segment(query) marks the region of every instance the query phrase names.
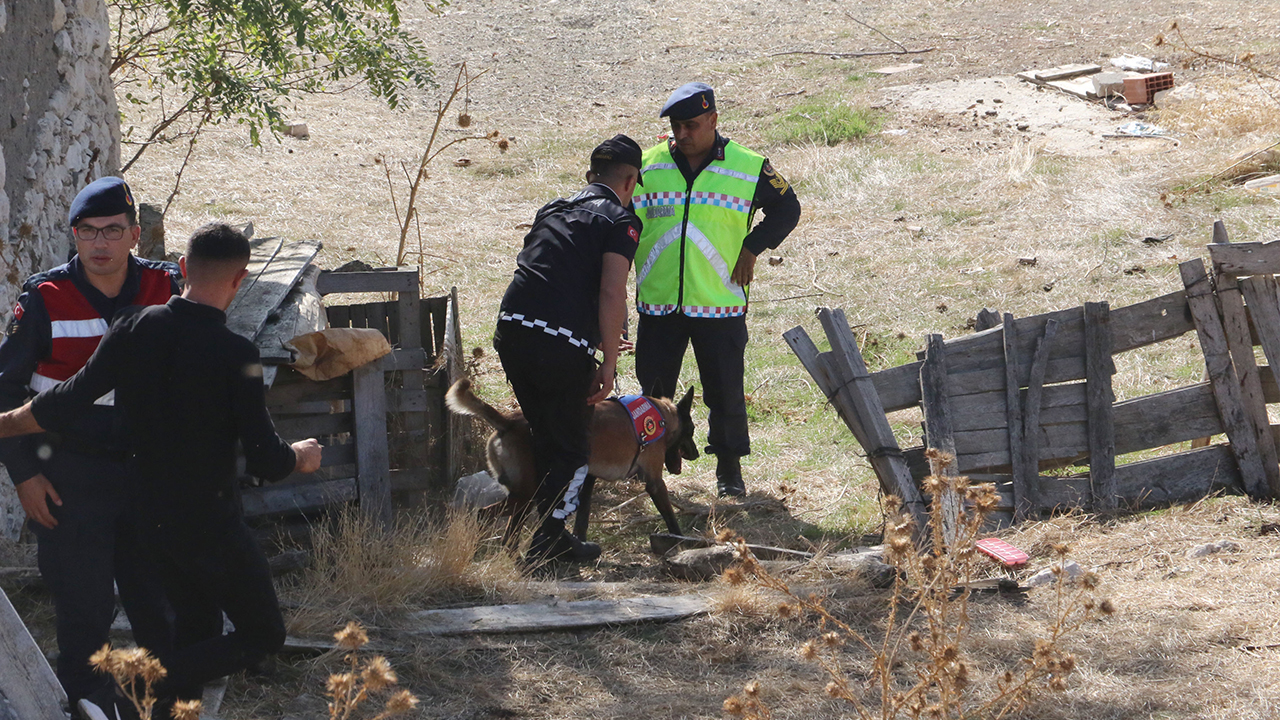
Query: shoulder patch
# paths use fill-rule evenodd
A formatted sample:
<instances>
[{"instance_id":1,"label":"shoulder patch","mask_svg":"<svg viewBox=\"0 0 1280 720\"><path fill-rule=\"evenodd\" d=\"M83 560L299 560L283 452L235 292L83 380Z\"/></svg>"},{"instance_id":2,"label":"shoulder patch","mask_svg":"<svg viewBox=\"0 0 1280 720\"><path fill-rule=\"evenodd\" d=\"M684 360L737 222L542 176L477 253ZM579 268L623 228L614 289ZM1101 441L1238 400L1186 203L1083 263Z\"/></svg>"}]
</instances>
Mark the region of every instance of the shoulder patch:
<instances>
[{"instance_id":1,"label":"shoulder patch","mask_svg":"<svg viewBox=\"0 0 1280 720\"><path fill-rule=\"evenodd\" d=\"M20 321L25 311L24 307L20 303L16 303L14 308L13 315L13 321L15 322Z\"/></svg>"},{"instance_id":2,"label":"shoulder patch","mask_svg":"<svg viewBox=\"0 0 1280 720\"><path fill-rule=\"evenodd\" d=\"M638 243L639 239L639 233L633 225L629 225L627 232L628 235L633 241Z\"/></svg>"},{"instance_id":3,"label":"shoulder patch","mask_svg":"<svg viewBox=\"0 0 1280 720\"><path fill-rule=\"evenodd\" d=\"M771 176L775 175L775 171L772 166L770 162L766 161L763 165L762 170L763 174L767 176Z\"/></svg>"}]
</instances>

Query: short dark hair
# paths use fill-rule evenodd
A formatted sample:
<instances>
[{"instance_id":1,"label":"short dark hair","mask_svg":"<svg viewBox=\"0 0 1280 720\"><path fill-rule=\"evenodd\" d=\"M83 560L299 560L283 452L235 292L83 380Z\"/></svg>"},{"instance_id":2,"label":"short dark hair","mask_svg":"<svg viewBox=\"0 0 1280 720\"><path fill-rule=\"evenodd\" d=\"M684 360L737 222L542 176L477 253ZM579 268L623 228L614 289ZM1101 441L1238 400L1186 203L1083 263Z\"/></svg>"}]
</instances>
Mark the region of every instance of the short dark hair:
<instances>
[{"instance_id":1,"label":"short dark hair","mask_svg":"<svg viewBox=\"0 0 1280 720\"><path fill-rule=\"evenodd\" d=\"M247 237L240 231L225 223L215 222L200 226L189 238L186 250L188 261L247 261L250 256L250 246Z\"/></svg>"},{"instance_id":2,"label":"short dark hair","mask_svg":"<svg viewBox=\"0 0 1280 720\"><path fill-rule=\"evenodd\" d=\"M234 276L246 267L250 256L250 247L247 237L240 231L225 223L215 222L200 227L189 237L185 257L188 282L218 282Z\"/></svg>"},{"instance_id":3,"label":"short dark hair","mask_svg":"<svg viewBox=\"0 0 1280 720\"><path fill-rule=\"evenodd\" d=\"M620 179L625 175L625 171L629 168L634 169L634 165L624 162L596 159L592 159L590 163L590 168L591 172L600 178L608 180Z\"/></svg>"}]
</instances>

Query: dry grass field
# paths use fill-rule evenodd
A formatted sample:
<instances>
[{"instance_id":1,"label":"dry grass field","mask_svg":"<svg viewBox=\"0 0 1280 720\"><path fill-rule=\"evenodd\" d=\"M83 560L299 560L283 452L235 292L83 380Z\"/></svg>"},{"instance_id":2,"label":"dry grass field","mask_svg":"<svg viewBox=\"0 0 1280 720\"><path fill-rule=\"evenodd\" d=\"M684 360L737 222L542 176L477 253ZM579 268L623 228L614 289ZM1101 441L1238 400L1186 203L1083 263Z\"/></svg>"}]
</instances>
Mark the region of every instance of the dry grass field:
<instances>
[{"instance_id":1,"label":"dry grass field","mask_svg":"<svg viewBox=\"0 0 1280 720\"><path fill-rule=\"evenodd\" d=\"M444 87L460 62L487 73L469 90L470 128L515 138L506 154L483 142L459 144L438 157L420 203L424 292L460 292L464 342L476 350L476 386L492 402L511 398L490 345L493 319L527 224L540 205L579 187L590 147L619 131L649 144L665 130L656 113L672 88L696 78L716 86L723 134L765 153L799 193L805 216L772 265L761 260L752 294L747 380L754 452L743 462L751 509L733 513L714 501L713 462L702 459L668 482L678 503L712 512L680 518L697 532L729 527L753 542L804 549L879 543L883 517L875 479L860 449L782 341L781 333L801 323L815 335L814 306L844 307L873 369L904 363L933 331L955 338L984 306L1021 316L1106 299L1114 308L1177 289L1179 261L1203 256L1213 220L1224 219L1233 240L1276 239L1280 213L1276 200L1215 181L1188 193L1246 152L1277 142L1280 86L1154 40L1172 19L1195 46L1225 57L1250 52L1263 67L1280 68L1280 4L1232 0L1175 0L1163 4L909 0L875 4L814 0L702 3L661 0L458 0L440 17L409 3L408 21L429 47ZM324 570L292 577L282 591L296 633L323 635L359 618L422 701L417 718L713 718L726 698L756 679L776 719L854 717L821 691L828 678L796 653L817 627L776 614L776 597L715 584L671 582L647 551L647 534L660 528L646 498L606 513L644 490L635 483L597 490L595 536L606 548L599 565L558 572L560 580L612 581L591 594L525 578L469 525L442 542L442 520L407 517L395 541L362 546L359 527L325 537ZM1069 543L1075 560L1097 572L1118 613L1085 626L1063 643L1079 662L1065 692L1046 696L1017 718L1274 718L1280 713L1280 539L1264 530L1280 520L1280 508L1239 498L1209 498L1192 506L1107 518L1070 514L1001 533L1031 554L1033 570L1049 564L1054 543ZM235 125L214 128L198 146L167 221L170 250L206 220L253 221L259 233L323 241L326 267L356 258L379 266L394 262L397 234L384 167L414 162L429 133L440 91L417 93L404 111L390 111L358 87L298 103L293 117L309 125L310 139L281 138L253 148ZM679 623L582 632L430 639L403 634L403 610L541 598L696 592L724 598L723 611ZM1100 62L1126 52L1171 62L1179 88L1163 107L1136 118L1021 85L1013 73L1075 62ZM1005 669L1016 669L1052 617L1052 590L1033 590L1025 603L976 595L970 606L973 693L989 693ZM233 678L223 718L322 718L324 680L341 658L282 657L268 675ZM1203 360L1191 336L1118 359L1117 392L1123 399L1200 379ZM886 611L887 593L811 568L795 580L821 589L834 612L873 634ZM154 147L129 178L144 201L165 198L182 153ZM1102 138L1133 118L1176 130L1178 141ZM868 26L923 54L843 59L796 51L843 52L894 47ZM1189 560L1189 548L1227 537L1239 550ZM894 416L903 440L919 436L918 417ZM887 77L870 71L910 60L921 67ZM850 645L845 658L855 677L866 657ZM623 361L621 389L636 390L629 358ZM843 123L851 118L872 124L863 138ZM697 382L690 356L683 378Z\"/></svg>"}]
</instances>

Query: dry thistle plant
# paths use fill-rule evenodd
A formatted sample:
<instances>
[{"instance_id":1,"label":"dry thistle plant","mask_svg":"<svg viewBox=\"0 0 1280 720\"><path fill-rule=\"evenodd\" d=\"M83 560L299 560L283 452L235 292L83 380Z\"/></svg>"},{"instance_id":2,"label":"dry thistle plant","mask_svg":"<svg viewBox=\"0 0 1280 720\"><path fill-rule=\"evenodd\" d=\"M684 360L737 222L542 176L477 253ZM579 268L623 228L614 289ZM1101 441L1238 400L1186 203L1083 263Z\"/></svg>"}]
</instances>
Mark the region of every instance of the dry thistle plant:
<instances>
[{"instance_id":1,"label":"dry thistle plant","mask_svg":"<svg viewBox=\"0 0 1280 720\"><path fill-rule=\"evenodd\" d=\"M392 691L398 679L388 660L381 656L375 656L361 663L357 652L368 643L368 634L357 622L350 622L334 635L339 647L349 651L344 659L347 665L346 672L330 674L327 684L327 694L330 699L328 707L330 720L349 720L361 705L372 699L373 693L390 693L379 712L371 720L380 720L409 712L420 702L410 691L403 689Z\"/></svg>"},{"instance_id":2,"label":"dry thistle plant","mask_svg":"<svg viewBox=\"0 0 1280 720\"><path fill-rule=\"evenodd\" d=\"M99 672L111 675L143 720L151 720L157 700L154 691L154 685L166 676L167 672L160 662L144 648L112 649L108 643L90 657L90 665ZM172 717L176 720L199 720L201 701L178 701L172 708Z\"/></svg>"},{"instance_id":3,"label":"dry thistle plant","mask_svg":"<svg viewBox=\"0 0 1280 720\"><path fill-rule=\"evenodd\" d=\"M474 74L469 73L467 65L464 61L460 66L453 86L447 98L438 104L435 121L427 143L420 156L416 173L411 173L405 163L401 162L400 167L408 186L404 209L400 208L389 162L382 158L377 159L383 166L396 219L398 235L397 266L403 265L410 255L418 255L419 270L425 254L417 203L422 182L429 177L428 166L444 150L456 144L476 140L486 140L503 153L508 151L512 139L505 138L496 130L481 134L473 131L436 146L446 117L450 114L450 107L462 96L465 109L456 117L456 124L463 129L471 128L473 118L468 112L470 103L469 91L472 84L486 73L487 69ZM416 230L418 248L416 252L408 250L408 237L411 226Z\"/></svg>"},{"instance_id":4,"label":"dry thistle plant","mask_svg":"<svg viewBox=\"0 0 1280 720\"><path fill-rule=\"evenodd\" d=\"M914 541L914 523L905 512L886 526L884 559L900 571L888 600L887 615L877 636L862 633L835 615L817 595L800 596L758 563L741 538L723 538L736 541L743 565L725 574L730 584L750 581L788 596L778 608L780 617L816 621L820 634L802 645L800 656L818 665L830 679L823 692L831 698L846 702L857 718L887 720L895 718L1000 718L1024 708L1043 690L1062 692L1076 659L1058 645L1065 636L1092 619L1115 612L1111 601L1097 598L1098 576L1086 572L1075 589L1069 587L1061 563L1069 549L1056 545L1054 614L1047 636L1037 640L1031 657L1024 658L1022 667L1002 673L989 697L973 697L970 691L973 667L963 648L968 635L970 584L981 560L973 545L988 514L997 506L998 496L992 484L970 485L967 478L947 473L955 458L932 449L927 453L933 473L923 482L930 499L929 548L919 549ZM772 717L761 699L759 684L753 683L723 703L726 713L752 719ZM964 508L954 526L952 543L944 542L943 496L952 492L963 500ZM870 656L869 670L855 673L845 668L844 647L859 648ZM891 498L890 514L901 512L901 502Z\"/></svg>"}]
</instances>

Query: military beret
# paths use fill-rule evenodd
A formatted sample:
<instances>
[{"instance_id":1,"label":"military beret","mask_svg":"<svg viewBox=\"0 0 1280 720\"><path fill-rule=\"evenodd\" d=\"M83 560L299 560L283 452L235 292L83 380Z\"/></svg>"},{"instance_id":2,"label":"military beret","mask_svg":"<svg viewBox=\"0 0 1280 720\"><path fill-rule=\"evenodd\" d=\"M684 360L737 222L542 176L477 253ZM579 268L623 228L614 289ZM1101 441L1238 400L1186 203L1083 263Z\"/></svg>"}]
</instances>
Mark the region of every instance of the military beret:
<instances>
[{"instance_id":1,"label":"military beret","mask_svg":"<svg viewBox=\"0 0 1280 720\"><path fill-rule=\"evenodd\" d=\"M713 88L704 83L692 82L681 86L672 93L663 107L659 117L669 117L674 120L687 120L709 112L714 112L716 108Z\"/></svg>"},{"instance_id":2,"label":"military beret","mask_svg":"<svg viewBox=\"0 0 1280 720\"><path fill-rule=\"evenodd\" d=\"M623 134L619 134L599 144L593 151L590 158L592 162L599 161L624 164L633 166L639 171L642 167L642 150L636 141ZM639 184L643 185L642 177L638 177Z\"/></svg>"},{"instance_id":3,"label":"military beret","mask_svg":"<svg viewBox=\"0 0 1280 720\"><path fill-rule=\"evenodd\" d=\"M104 177L93 182L80 191L71 205L68 215L68 226L75 226L80 219L90 217L106 217L124 214L128 215L131 222L136 221L136 211L132 194L128 185L123 179L116 177Z\"/></svg>"}]
</instances>

